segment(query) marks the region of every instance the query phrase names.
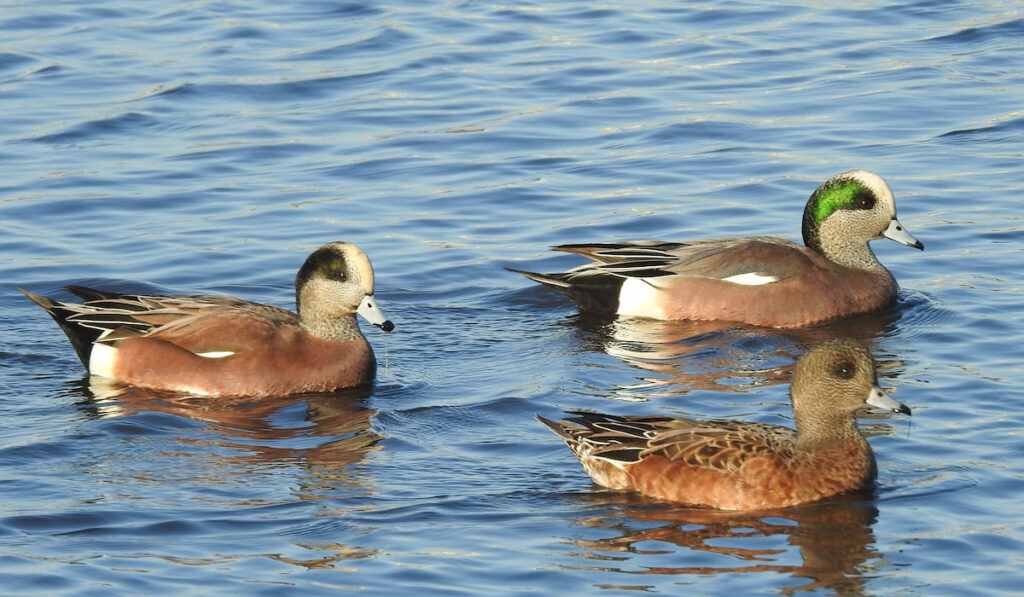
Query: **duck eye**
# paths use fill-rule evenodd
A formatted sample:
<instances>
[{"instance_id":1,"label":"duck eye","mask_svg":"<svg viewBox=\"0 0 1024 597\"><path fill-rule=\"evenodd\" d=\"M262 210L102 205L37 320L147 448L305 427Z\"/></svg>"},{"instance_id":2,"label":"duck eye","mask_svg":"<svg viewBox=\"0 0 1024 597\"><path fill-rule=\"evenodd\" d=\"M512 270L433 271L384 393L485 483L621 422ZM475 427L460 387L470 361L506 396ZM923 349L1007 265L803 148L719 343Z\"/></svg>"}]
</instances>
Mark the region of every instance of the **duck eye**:
<instances>
[{"instance_id":1,"label":"duck eye","mask_svg":"<svg viewBox=\"0 0 1024 597\"><path fill-rule=\"evenodd\" d=\"M858 209L862 209L869 210L874 208L876 200L874 195L869 191L863 190L858 192L854 198L854 202Z\"/></svg>"},{"instance_id":2,"label":"duck eye","mask_svg":"<svg viewBox=\"0 0 1024 597\"><path fill-rule=\"evenodd\" d=\"M343 264L333 263L324 269L327 278L338 281L345 281L347 277L347 271Z\"/></svg>"},{"instance_id":3,"label":"duck eye","mask_svg":"<svg viewBox=\"0 0 1024 597\"><path fill-rule=\"evenodd\" d=\"M851 362L843 362L835 367L834 372L835 376L841 379L851 379L854 375L856 371L855 365Z\"/></svg>"}]
</instances>

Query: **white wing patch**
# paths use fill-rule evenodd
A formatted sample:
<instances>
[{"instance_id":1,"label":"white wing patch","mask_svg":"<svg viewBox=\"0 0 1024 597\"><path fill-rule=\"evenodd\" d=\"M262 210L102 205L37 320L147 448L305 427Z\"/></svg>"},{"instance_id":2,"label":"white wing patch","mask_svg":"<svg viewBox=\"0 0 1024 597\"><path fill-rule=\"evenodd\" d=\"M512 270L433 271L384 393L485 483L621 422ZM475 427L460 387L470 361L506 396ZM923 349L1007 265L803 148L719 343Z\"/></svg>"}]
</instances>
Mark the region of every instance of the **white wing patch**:
<instances>
[{"instance_id":1,"label":"white wing patch","mask_svg":"<svg viewBox=\"0 0 1024 597\"><path fill-rule=\"evenodd\" d=\"M775 276L767 275L756 272L749 272L735 275L723 279L723 281L729 282L737 284L754 286L767 284L779 281Z\"/></svg>"},{"instance_id":2,"label":"white wing patch","mask_svg":"<svg viewBox=\"0 0 1024 597\"><path fill-rule=\"evenodd\" d=\"M213 359L222 358L234 355L236 353L232 351L209 351L211 352L196 353L195 352L196 356Z\"/></svg>"}]
</instances>

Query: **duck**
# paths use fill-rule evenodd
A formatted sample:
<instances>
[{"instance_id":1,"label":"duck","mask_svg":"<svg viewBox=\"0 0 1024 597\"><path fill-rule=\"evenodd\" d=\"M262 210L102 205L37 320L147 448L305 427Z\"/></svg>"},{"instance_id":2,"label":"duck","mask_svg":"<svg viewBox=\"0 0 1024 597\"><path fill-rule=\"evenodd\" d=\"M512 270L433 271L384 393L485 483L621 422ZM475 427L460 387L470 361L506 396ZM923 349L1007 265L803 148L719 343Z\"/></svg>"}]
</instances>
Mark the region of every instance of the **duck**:
<instances>
[{"instance_id":1,"label":"duck","mask_svg":"<svg viewBox=\"0 0 1024 597\"><path fill-rule=\"evenodd\" d=\"M877 464L870 447L856 425L856 412L865 406L910 415L911 410L878 387L874 362L865 346L851 339L832 339L815 346L798 359L790 386L795 428L761 423L730 420L704 420L656 415L623 416L579 411L569 413L576 416L560 421L536 417L566 443L596 484L612 489L634 491L649 497L681 504L727 510L770 510L800 505L869 487L877 477Z\"/></svg>"},{"instance_id":2,"label":"duck","mask_svg":"<svg viewBox=\"0 0 1024 597\"><path fill-rule=\"evenodd\" d=\"M880 263L868 243L883 237L920 250L925 248L897 219L894 195L885 180L874 172L858 168L833 176L821 184L810 196L804 210L802 224L803 245L781 238L766 236L708 239L674 242L644 241L586 244L562 244L551 249L585 256L592 261L561 273L538 273L511 268L506 268L552 288L573 300L583 312L664 320L724 321L771 328L797 328L884 309L894 302L899 288L892 274Z\"/></svg>"},{"instance_id":3,"label":"duck","mask_svg":"<svg viewBox=\"0 0 1024 597\"><path fill-rule=\"evenodd\" d=\"M375 378L376 362L373 350L359 328L356 314L390 334L395 325L385 317L374 297L374 273L367 255L354 244L339 241L322 245L309 255L295 277L296 312L228 296L124 294L74 285L63 287L83 302L63 302L18 289L58 322L89 374L130 386L210 396L270 397L309 392L327 392L369 383Z\"/></svg>"}]
</instances>

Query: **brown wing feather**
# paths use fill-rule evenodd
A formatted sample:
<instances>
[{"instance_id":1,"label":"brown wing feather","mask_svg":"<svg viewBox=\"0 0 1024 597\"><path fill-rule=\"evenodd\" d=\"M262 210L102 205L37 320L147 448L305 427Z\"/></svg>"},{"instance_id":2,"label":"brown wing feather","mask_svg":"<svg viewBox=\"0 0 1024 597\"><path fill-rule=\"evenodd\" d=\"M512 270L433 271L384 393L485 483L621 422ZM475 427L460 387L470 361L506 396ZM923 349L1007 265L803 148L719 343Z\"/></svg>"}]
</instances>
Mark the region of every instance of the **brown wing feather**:
<instances>
[{"instance_id":1,"label":"brown wing feather","mask_svg":"<svg viewBox=\"0 0 1024 597\"><path fill-rule=\"evenodd\" d=\"M635 463L651 455L658 455L672 461L726 472L738 470L750 459L760 457L784 457L791 452L796 435L793 429L772 425L731 421L700 421L682 418L655 416L622 417L582 412L570 420L584 428L564 426L555 431L569 442L586 451L590 457L611 460L626 464Z\"/></svg>"},{"instance_id":2,"label":"brown wing feather","mask_svg":"<svg viewBox=\"0 0 1024 597\"><path fill-rule=\"evenodd\" d=\"M657 432L651 439L646 454L658 454L672 461L683 462L689 465L727 472L739 470L749 459L767 457L784 457L792 452L792 445L796 435L794 430L779 426L729 421L694 421L692 426L683 430L675 429Z\"/></svg>"},{"instance_id":3,"label":"brown wing feather","mask_svg":"<svg viewBox=\"0 0 1024 597\"><path fill-rule=\"evenodd\" d=\"M677 259L665 269L677 275L694 275L718 278L723 278L746 273L755 273L774 277L779 280L787 278L801 271L809 265L813 263L807 248L785 240L768 237L758 237L738 242L734 239L727 239L698 242L672 252Z\"/></svg>"},{"instance_id":4,"label":"brown wing feather","mask_svg":"<svg viewBox=\"0 0 1024 597\"><path fill-rule=\"evenodd\" d=\"M249 349L264 347L279 341L278 333L283 327L297 322L269 318L258 312L242 310L215 310L215 312L193 315L153 329L145 336L167 341L193 353L200 353L216 351L228 351L239 353Z\"/></svg>"},{"instance_id":5,"label":"brown wing feather","mask_svg":"<svg viewBox=\"0 0 1024 597\"><path fill-rule=\"evenodd\" d=\"M781 280L801 271L814 260L810 250L803 246L780 238L770 237L753 237L742 239L711 239L673 243L643 242L567 245L558 246L553 249L582 255L594 261L568 273L575 276L588 276L599 272L625 277L653 277L671 275L723 278L746 273L756 273Z\"/></svg>"},{"instance_id":6,"label":"brown wing feather","mask_svg":"<svg viewBox=\"0 0 1024 597\"><path fill-rule=\"evenodd\" d=\"M72 323L109 333L98 342L111 342L138 335L163 339L193 352L228 351L238 352L270 337L280 325L297 325L298 316L290 311L273 306L250 302L232 297L189 295L116 295L86 302L82 304L58 303L62 308L74 313L67 318Z\"/></svg>"}]
</instances>

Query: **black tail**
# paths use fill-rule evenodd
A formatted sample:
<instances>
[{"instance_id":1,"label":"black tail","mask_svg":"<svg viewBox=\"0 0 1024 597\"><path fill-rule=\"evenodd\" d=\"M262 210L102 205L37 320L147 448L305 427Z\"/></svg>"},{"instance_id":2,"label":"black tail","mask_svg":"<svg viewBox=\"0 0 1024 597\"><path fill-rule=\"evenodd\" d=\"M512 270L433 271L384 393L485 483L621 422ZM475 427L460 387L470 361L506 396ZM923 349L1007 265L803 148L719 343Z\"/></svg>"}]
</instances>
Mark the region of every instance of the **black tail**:
<instances>
[{"instance_id":1,"label":"black tail","mask_svg":"<svg viewBox=\"0 0 1024 597\"><path fill-rule=\"evenodd\" d=\"M125 295L108 291L104 291L77 285L67 285L62 288L87 302L99 300L120 298Z\"/></svg>"},{"instance_id":2,"label":"black tail","mask_svg":"<svg viewBox=\"0 0 1024 597\"><path fill-rule=\"evenodd\" d=\"M67 319L75 313L59 303L48 298L30 292L23 289L17 288L31 300L46 311L57 323L65 333L75 350L83 365L88 371L89 361L93 344L102 332L99 330L82 326ZM82 287L68 287L69 291L84 298L78 291L88 292L91 296L108 296L100 292Z\"/></svg>"},{"instance_id":3,"label":"black tail","mask_svg":"<svg viewBox=\"0 0 1024 597\"><path fill-rule=\"evenodd\" d=\"M576 303L581 311L596 314L614 314L618 309L619 294L624 278L596 269L584 276L565 273L542 274L509 268L505 269L517 273L551 288L566 296Z\"/></svg>"}]
</instances>

